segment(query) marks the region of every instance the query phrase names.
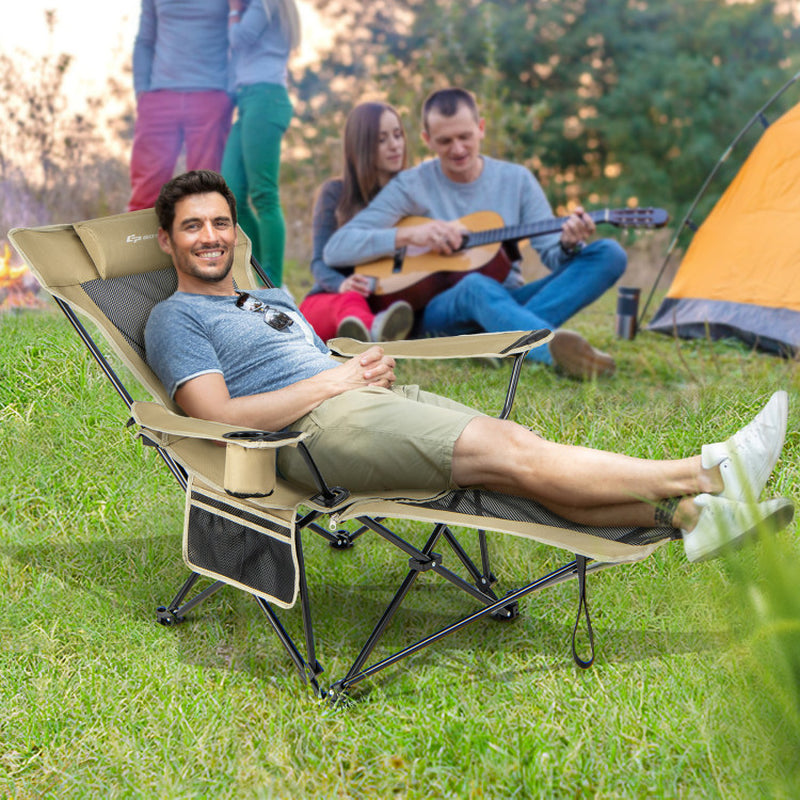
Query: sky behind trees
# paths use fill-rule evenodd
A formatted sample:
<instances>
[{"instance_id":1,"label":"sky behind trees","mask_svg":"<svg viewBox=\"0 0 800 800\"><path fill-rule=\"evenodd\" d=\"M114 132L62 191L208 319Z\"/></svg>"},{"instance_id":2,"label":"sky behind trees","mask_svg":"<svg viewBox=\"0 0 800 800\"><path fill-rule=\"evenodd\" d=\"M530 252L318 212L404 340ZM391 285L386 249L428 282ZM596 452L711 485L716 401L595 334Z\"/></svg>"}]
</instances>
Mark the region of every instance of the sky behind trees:
<instances>
[{"instance_id":1,"label":"sky behind trees","mask_svg":"<svg viewBox=\"0 0 800 800\"><path fill-rule=\"evenodd\" d=\"M0 52L10 54L19 49L37 57L54 52L72 55L73 61L65 83L72 104L79 105L84 98L102 91L109 76L115 73L118 78L125 78L124 70L129 66L131 53L138 26L141 0L113 0L109 2L94 0L24 0L15 7L12 24L7 26L0 40ZM309 63L319 50L330 42L330 28L322 23L317 12L307 0L298 0L304 26L305 41L301 53L295 59L298 64ZM56 23L51 33L46 23L46 10L56 10Z\"/></svg>"}]
</instances>

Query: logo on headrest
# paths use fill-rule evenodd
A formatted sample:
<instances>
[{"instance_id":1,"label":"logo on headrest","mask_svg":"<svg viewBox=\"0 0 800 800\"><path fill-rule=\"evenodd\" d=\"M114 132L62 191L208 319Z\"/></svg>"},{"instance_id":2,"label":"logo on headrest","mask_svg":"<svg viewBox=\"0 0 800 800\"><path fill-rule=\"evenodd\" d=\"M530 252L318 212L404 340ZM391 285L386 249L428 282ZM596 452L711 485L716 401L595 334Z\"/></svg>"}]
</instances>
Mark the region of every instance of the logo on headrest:
<instances>
[{"instance_id":1,"label":"logo on headrest","mask_svg":"<svg viewBox=\"0 0 800 800\"><path fill-rule=\"evenodd\" d=\"M125 239L126 243L135 243L144 240L154 239L157 238L157 234L147 234L145 235L131 234Z\"/></svg>"}]
</instances>

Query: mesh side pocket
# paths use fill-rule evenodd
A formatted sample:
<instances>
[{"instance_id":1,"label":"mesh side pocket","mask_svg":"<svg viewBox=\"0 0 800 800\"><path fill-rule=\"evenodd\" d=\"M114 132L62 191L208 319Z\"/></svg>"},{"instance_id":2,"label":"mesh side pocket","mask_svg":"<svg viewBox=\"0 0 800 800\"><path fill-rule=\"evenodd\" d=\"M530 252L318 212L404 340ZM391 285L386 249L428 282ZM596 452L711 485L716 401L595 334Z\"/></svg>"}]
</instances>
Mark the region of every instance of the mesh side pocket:
<instances>
[{"instance_id":1,"label":"mesh side pocket","mask_svg":"<svg viewBox=\"0 0 800 800\"><path fill-rule=\"evenodd\" d=\"M299 582L297 558L291 528L259 516L230 498L206 489L199 490L190 484L187 494L187 504L183 542L183 560L194 571L257 595L284 608L290 608L296 600Z\"/></svg>"}]
</instances>

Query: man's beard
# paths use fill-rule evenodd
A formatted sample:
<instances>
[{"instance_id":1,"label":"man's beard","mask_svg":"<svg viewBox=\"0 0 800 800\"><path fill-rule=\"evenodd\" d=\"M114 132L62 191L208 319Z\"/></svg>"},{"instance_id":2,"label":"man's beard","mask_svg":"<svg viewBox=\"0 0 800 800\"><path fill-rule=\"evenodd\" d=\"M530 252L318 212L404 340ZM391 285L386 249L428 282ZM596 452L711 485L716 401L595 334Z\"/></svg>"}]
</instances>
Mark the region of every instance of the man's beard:
<instances>
[{"instance_id":1,"label":"man's beard","mask_svg":"<svg viewBox=\"0 0 800 800\"><path fill-rule=\"evenodd\" d=\"M215 276L208 277L205 279L209 282L220 282L226 278L230 273L232 269L233 265L233 254L231 254L227 265L223 273Z\"/></svg>"},{"instance_id":2,"label":"man's beard","mask_svg":"<svg viewBox=\"0 0 800 800\"><path fill-rule=\"evenodd\" d=\"M227 262L223 270L219 273L210 275L202 271L193 261L189 261L188 265L189 267L188 272L194 277L210 283L218 283L226 279L232 270L234 259L234 252L232 249L228 255Z\"/></svg>"}]
</instances>

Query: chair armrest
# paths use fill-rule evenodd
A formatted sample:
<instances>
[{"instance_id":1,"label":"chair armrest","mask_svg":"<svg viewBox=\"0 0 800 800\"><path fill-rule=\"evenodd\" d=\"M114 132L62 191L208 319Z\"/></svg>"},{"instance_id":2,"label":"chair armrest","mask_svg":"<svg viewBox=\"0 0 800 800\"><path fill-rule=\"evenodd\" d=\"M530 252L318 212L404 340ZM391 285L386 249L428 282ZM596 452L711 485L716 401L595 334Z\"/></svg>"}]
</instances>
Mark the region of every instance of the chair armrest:
<instances>
[{"instance_id":1,"label":"chair armrest","mask_svg":"<svg viewBox=\"0 0 800 800\"><path fill-rule=\"evenodd\" d=\"M306 437L306 433L289 431L283 432L273 432L246 430L226 424L179 415L156 402L134 402L131 408L131 416L138 425L150 431L171 436L205 439L223 444L234 444L247 448L267 448L272 449L296 444Z\"/></svg>"},{"instance_id":2,"label":"chair armrest","mask_svg":"<svg viewBox=\"0 0 800 800\"><path fill-rule=\"evenodd\" d=\"M419 359L467 358L488 357L507 357L522 353L546 343L552 338L552 332L546 329L531 331L515 331L496 333L482 333L448 337L437 337L376 343L384 350L385 354L400 358ZM342 337L328 340L327 345L336 356L353 357L361 354L375 344Z\"/></svg>"},{"instance_id":3,"label":"chair armrest","mask_svg":"<svg viewBox=\"0 0 800 800\"><path fill-rule=\"evenodd\" d=\"M160 447L167 448L173 445L178 446L181 440L195 438L224 446L224 469L223 486L226 492L237 497L265 497L272 493L276 484L276 461L277 449L284 446L295 446L307 436L302 432L272 432L245 430L225 424L182 416L154 402L133 402L131 409L133 420L147 433L139 433Z\"/></svg>"}]
</instances>

